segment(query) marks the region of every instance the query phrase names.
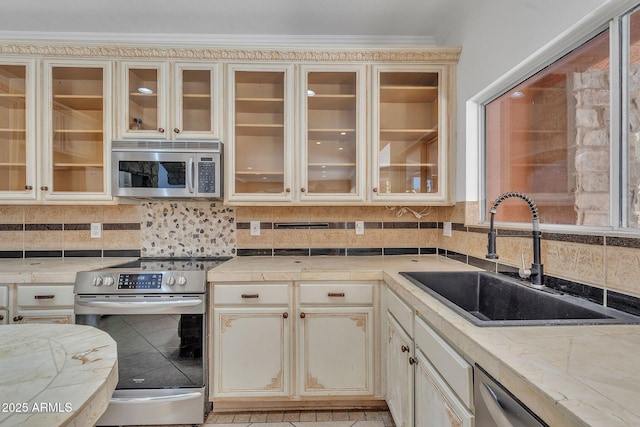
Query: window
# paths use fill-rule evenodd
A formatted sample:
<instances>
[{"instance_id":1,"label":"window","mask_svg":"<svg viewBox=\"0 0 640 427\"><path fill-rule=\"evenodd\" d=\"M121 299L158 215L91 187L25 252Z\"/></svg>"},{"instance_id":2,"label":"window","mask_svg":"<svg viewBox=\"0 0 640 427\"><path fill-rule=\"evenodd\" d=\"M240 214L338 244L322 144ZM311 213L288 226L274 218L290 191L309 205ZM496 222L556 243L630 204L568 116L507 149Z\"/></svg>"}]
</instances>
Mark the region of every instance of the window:
<instances>
[{"instance_id":1,"label":"window","mask_svg":"<svg viewBox=\"0 0 640 427\"><path fill-rule=\"evenodd\" d=\"M515 191L527 194L537 203L542 224L609 226L610 222L610 130L610 76L609 31L606 30L563 57L485 105L485 119L486 199L489 204L503 193ZM497 221L507 219L511 222L531 222L529 206L512 199L504 202L496 216Z\"/></svg>"}]
</instances>

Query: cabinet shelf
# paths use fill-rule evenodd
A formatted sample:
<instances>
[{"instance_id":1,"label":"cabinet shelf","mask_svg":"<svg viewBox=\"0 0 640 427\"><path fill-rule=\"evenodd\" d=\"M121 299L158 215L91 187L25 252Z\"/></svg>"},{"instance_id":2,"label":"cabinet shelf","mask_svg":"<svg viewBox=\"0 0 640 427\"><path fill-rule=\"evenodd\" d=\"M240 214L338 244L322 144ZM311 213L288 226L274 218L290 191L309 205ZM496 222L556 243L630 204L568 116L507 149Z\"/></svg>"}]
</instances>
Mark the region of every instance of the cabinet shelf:
<instances>
[{"instance_id":1,"label":"cabinet shelf","mask_svg":"<svg viewBox=\"0 0 640 427\"><path fill-rule=\"evenodd\" d=\"M20 93L0 93L0 105L4 105L10 107L15 107L15 105L7 105L10 104L14 104L19 103L23 109L26 102L26 94Z\"/></svg>"},{"instance_id":2,"label":"cabinet shelf","mask_svg":"<svg viewBox=\"0 0 640 427\"><path fill-rule=\"evenodd\" d=\"M356 110L356 94L333 94L329 95L317 94L312 97L308 97L308 106L309 110Z\"/></svg>"},{"instance_id":3,"label":"cabinet shelf","mask_svg":"<svg viewBox=\"0 0 640 427\"><path fill-rule=\"evenodd\" d=\"M237 136L279 136L283 135L284 129L284 124L236 124L235 127Z\"/></svg>"},{"instance_id":4,"label":"cabinet shelf","mask_svg":"<svg viewBox=\"0 0 640 427\"><path fill-rule=\"evenodd\" d=\"M55 103L73 110L103 110L103 96L99 95L54 95L53 99Z\"/></svg>"},{"instance_id":5,"label":"cabinet shelf","mask_svg":"<svg viewBox=\"0 0 640 427\"><path fill-rule=\"evenodd\" d=\"M431 103L437 101L438 97L438 86L415 86L393 85L380 86L380 102L385 103Z\"/></svg>"},{"instance_id":6,"label":"cabinet shelf","mask_svg":"<svg viewBox=\"0 0 640 427\"><path fill-rule=\"evenodd\" d=\"M237 113L282 113L284 110L284 98L236 98L235 103L235 108Z\"/></svg>"},{"instance_id":7,"label":"cabinet shelf","mask_svg":"<svg viewBox=\"0 0 640 427\"><path fill-rule=\"evenodd\" d=\"M380 167L381 169L396 168L419 167L434 167L438 165L437 163L390 163L388 164L381 164Z\"/></svg>"},{"instance_id":8,"label":"cabinet shelf","mask_svg":"<svg viewBox=\"0 0 640 427\"><path fill-rule=\"evenodd\" d=\"M0 133L26 133L26 129L10 128L0 128Z\"/></svg>"},{"instance_id":9,"label":"cabinet shelf","mask_svg":"<svg viewBox=\"0 0 640 427\"><path fill-rule=\"evenodd\" d=\"M64 163L60 162L62 163L54 163L54 168L71 168L69 167L80 168L90 167L97 168L102 168L105 166L101 163Z\"/></svg>"},{"instance_id":10,"label":"cabinet shelf","mask_svg":"<svg viewBox=\"0 0 640 427\"><path fill-rule=\"evenodd\" d=\"M0 162L0 167L10 167L8 168L15 167L26 167L26 163L24 162Z\"/></svg>"},{"instance_id":11,"label":"cabinet shelf","mask_svg":"<svg viewBox=\"0 0 640 427\"><path fill-rule=\"evenodd\" d=\"M438 134L438 129L380 129L380 136L381 140L388 141L412 141L434 139Z\"/></svg>"},{"instance_id":12,"label":"cabinet shelf","mask_svg":"<svg viewBox=\"0 0 640 427\"><path fill-rule=\"evenodd\" d=\"M310 167L321 168L325 167L326 168L352 168L356 166L356 162L336 163L326 162L328 163L309 163L308 166Z\"/></svg>"},{"instance_id":13,"label":"cabinet shelf","mask_svg":"<svg viewBox=\"0 0 640 427\"><path fill-rule=\"evenodd\" d=\"M54 133L65 134L102 134L104 130L100 129L54 129Z\"/></svg>"}]
</instances>

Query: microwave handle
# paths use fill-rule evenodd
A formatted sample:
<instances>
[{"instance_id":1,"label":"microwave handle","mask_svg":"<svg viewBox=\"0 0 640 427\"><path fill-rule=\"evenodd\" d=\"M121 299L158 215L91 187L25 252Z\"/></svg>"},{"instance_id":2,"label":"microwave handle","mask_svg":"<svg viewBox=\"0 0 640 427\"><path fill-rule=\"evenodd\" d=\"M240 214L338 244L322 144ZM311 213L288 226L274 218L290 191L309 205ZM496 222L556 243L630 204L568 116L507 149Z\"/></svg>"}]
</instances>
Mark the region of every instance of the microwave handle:
<instances>
[{"instance_id":1,"label":"microwave handle","mask_svg":"<svg viewBox=\"0 0 640 427\"><path fill-rule=\"evenodd\" d=\"M195 165L193 156L188 159L187 172L187 181L188 189L189 193L194 193L194 189L195 183L194 184L195 173L194 169Z\"/></svg>"}]
</instances>

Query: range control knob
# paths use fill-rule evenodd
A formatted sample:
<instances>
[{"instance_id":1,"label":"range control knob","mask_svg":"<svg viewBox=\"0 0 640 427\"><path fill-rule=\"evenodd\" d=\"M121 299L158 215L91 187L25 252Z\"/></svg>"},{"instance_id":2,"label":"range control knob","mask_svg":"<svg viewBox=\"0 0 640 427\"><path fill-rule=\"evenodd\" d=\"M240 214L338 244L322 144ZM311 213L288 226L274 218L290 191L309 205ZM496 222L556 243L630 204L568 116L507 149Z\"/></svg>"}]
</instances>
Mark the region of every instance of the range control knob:
<instances>
[{"instance_id":1,"label":"range control knob","mask_svg":"<svg viewBox=\"0 0 640 427\"><path fill-rule=\"evenodd\" d=\"M179 276L177 279L177 284L181 286L185 286L187 284L187 280L186 277L182 276Z\"/></svg>"},{"instance_id":2,"label":"range control knob","mask_svg":"<svg viewBox=\"0 0 640 427\"><path fill-rule=\"evenodd\" d=\"M168 276L170 277L167 277L167 282L166 280L167 285L172 286L174 286L176 283L176 278L172 276Z\"/></svg>"},{"instance_id":3,"label":"range control knob","mask_svg":"<svg viewBox=\"0 0 640 427\"><path fill-rule=\"evenodd\" d=\"M92 281L92 285L95 286L100 286L103 284L103 280L102 277L98 276L97 277L93 277Z\"/></svg>"},{"instance_id":4,"label":"range control knob","mask_svg":"<svg viewBox=\"0 0 640 427\"><path fill-rule=\"evenodd\" d=\"M103 281L103 285L106 286L113 286L115 281L114 282L114 278L111 276L104 276Z\"/></svg>"}]
</instances>

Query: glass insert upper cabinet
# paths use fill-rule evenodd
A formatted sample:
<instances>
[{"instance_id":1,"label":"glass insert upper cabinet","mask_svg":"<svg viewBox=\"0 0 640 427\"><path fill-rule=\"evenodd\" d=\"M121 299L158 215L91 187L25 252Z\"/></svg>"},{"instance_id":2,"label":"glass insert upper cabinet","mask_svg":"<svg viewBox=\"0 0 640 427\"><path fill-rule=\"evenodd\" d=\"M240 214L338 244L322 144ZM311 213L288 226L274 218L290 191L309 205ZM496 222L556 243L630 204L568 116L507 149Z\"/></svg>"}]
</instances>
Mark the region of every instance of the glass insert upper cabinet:
<instances>
[{"instance_id":1,"label":"glass insert upper cabinet","mask_svg":"<svg viewBox=\"0 0 640 427\"><path fill-rule=\"evenodd\" d=\"M293 154L292 149L293 107L293 65L264 65L229 65L228 70L228 135L229 143L226 148L229 155L227 165L230 169L227 192L228 201L292 201Z\"/></svg>"},{"instance_id":2,"label":"glass insert upper cabinet","mask_svg":"<svg viewBox=\"0 0 640 427\"><path fill-rule=\"evenodd\" d=\"M451 132L452 97L449 93L450 87L448 66L421 66L399 65L395 66L375 66L373 70L374 88L372 92L374 129L373 140L373 172L371 194L371 201L431 203L449 204L450 200L449 193L449 171L447 167L449 139Z\"/></svg>"},{"instance_id":3,"label":"glass insert upper cabinet","mask_svg":"<svg viewBox=\"0 0 640 427\"><path fill-rule=\"evenodd\" d=\"M0 199L34 199L36 195L35 126L35 70L34 61L22 61L0 62Z\"/></svg>"},{"instance_id":4,"label":"glass insert upper cabinet","mask_svg":"<svg viewBox=\"0 0 640 427\"><path fill-rule=\"evenodd\" d=\"M111 135L109 130L111 121L111 62L45 62L47 81L46 91L48 104L45 106L46 132L42 142L43 172L39 189L43 198L50 199L108 199L108 172L106 168Z\"/></svg>"},{"instance_id":5,"label":"glass insert upper cabinet","mask_svg":"<svg viewBox=\"0 0 640 427\"><path fill-rule=\"evenodd\" d=\"M120 79L122 104L120 108L121 112L119 119L119 135L123 138L186 139L213 139L219 136L219 117L221 113L218 85L218 66L214 64L164 63L125 63L120 64Z\"/></svg>"},{"instance_id":6,"label":"glass insert upper cabinet","mask_svg":"<svg viewBox=\"0 0 640 427\"><path fill-rule=\"evenodd\" d=\"M366 168L365 128L366 120L366 66L301 66L300 79L301 131L299 153L300 174L298 196L301 201L364 201L365 196Z\"/></svg>"}]
</instances>

